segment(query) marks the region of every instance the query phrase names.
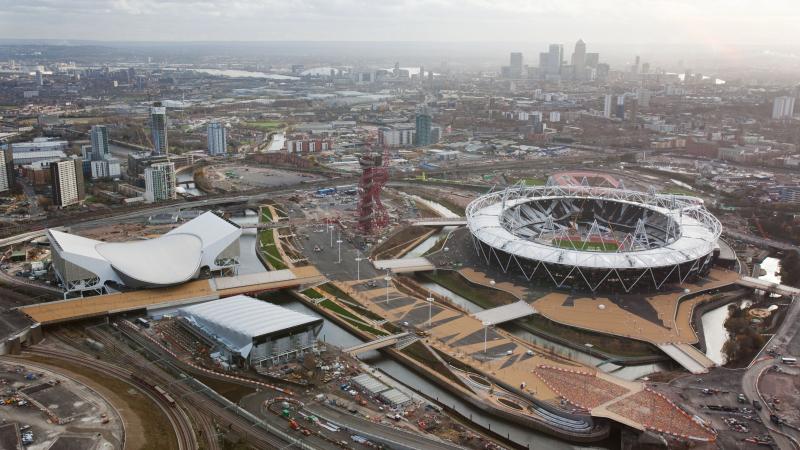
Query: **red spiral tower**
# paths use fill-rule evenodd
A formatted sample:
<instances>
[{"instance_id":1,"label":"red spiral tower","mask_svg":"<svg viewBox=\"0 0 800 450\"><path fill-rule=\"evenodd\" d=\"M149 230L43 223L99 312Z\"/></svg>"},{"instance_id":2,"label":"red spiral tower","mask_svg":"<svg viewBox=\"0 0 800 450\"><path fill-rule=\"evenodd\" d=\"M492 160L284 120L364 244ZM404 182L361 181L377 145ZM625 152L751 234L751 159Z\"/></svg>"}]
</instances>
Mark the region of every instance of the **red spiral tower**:
<instances>
[{"instance_id":1,"label":"red spiral tower","mask_svg":"<svg viewBox=\"0 0 800 450\"><path fill-rule=\"evenodd\" d=\"M388 214L385 207L382 203L380 196L383 187L388 180L388 172L387 167L388 159L386 154L382 155L374 153L368 150L366 154L360 157L359 161L362 172L359 183L359 197L357 224L359 231L364 234L374 234L388 224Z\"/></svg>"}]
</instances>

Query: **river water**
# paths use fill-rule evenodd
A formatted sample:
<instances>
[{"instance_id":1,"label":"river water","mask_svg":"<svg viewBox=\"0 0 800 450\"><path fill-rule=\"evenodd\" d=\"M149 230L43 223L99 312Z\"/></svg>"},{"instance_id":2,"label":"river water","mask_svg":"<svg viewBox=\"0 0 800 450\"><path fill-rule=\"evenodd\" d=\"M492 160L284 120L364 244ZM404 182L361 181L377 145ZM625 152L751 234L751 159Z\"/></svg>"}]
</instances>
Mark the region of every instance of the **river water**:
<instances>
[{"instance_id":1,"label":"river water","mask_svg":"<svg viewBox=\"0 0 800 450\"><path fill-rule=\"evenodd\" d=\"M706 349L706 355L717 364L721 365L725 363L726 359L723 349L724 344L729 338L729 334L725 328L723 323L728 319L730 303L718 307L707 312L701 318L705 337ZM780 262L779 258L769 257L763 260L760 266L766 273L757 278L766 281L780 283L781 279L779 274L780 268ZM739 305L742 307L746 306L748 301L746 301Z\"/></svg>"},{"instance_id":2,"label":"river water","mask_svg":"<svg viewBox=\"0 0 800 450\"><path fill-rule=\"evenodd\" d=\"M521 426L493 417L465 402L395 361L379 352L375 351L362 354L361 359L395 379L421 393L457 410L466 417L471 417L474 422L508 438L521 445L532 449L559 450L586 448L573 445L555 438L533 431ZM255 230L245 230L240 239L240 260L239 275L264 271L264 267L256 255L256 244L257 238ZM341 347L347 347L355 345L363 341L323 317L324 322L319 336L322 341ZM283 307L317 317L322 317L305 304L293 299L280 303ZM248 211L244 217L235 217L230 220L241 225L257 223L258 217L254 211ZM602 445L594 448L608 448Z\"/></svg>"}]
</instances>

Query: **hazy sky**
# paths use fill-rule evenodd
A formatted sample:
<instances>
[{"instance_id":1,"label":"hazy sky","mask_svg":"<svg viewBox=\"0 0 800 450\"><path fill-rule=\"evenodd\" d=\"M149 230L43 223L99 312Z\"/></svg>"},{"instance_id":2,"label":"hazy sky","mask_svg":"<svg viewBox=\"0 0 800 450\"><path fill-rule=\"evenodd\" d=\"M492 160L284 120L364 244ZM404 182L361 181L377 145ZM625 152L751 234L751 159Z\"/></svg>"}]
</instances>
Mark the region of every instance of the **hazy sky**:
<instances>
[{"instance_id":1,"label":"hazy sky","mask_svg":"<svg viewBox=\"0 0 800 450\"><path fill-rule=\"evenodd\" d=\"M402 0L0 0L0 38L174 41L198 40L219 41L310 40L364 41L497 41L572 42L579 37L591 43L677 44L690 43L724 51L724 46L743 44L768 45L772 44L793 45L800 43L800 0Z\"/></svg>"}]
</instances>

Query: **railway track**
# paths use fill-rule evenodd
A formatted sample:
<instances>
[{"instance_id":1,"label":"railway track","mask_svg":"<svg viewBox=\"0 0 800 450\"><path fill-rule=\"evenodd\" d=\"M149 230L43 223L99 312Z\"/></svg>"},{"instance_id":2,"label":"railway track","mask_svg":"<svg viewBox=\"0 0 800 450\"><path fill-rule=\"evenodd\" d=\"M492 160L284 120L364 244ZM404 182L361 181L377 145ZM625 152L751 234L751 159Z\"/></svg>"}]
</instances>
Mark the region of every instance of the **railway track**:
<instances>
[{"instance_id":1,"label":"railway track","mask_svg":"<svg viewBox=\"0 0 800 450\"><path fill-rule=\"evenodd\" d=\"M186 409L192 412L196 422L202 430L202 440L206 442L206 448L219 448L219 443L217 439L217 432L209 417L213 417L220 425L247 437L247 442L253 444L258 448L282 448L290 444L278 436L274 435L263 429L256 427L245 418L240 416L226 407L221 405L214 400L166 372L166 371L107 333L90 327L89 331L92 337L104 345L103 356L123 366L131 368L140 378L144 377L169 389L176 402L187 405ZM81 344L72 338L70 345L80 348ZM144 345L134 340L137 345ZM57 333L58 338L64 338ZM112 354L111 349L117 350Z\"/></svg>"},{"instance_id":2,"label":"railway track","mask_svg":"<svg viewBox=\"0 0 800 450\"><path fill-rule=\"evenodd\" d=\"M110 364L98 361L86 355L62 350L55 350L38 347L27 348L26 353L58 359L90 368L97 372L120 380L140 390L158 406L167 417L176 433L179 450L193 450L197 448L197 444L192 424L185 412L181 408L173 406L166 398L136 382L132 376L133 372Z\"/></svg>"}]
</instances>

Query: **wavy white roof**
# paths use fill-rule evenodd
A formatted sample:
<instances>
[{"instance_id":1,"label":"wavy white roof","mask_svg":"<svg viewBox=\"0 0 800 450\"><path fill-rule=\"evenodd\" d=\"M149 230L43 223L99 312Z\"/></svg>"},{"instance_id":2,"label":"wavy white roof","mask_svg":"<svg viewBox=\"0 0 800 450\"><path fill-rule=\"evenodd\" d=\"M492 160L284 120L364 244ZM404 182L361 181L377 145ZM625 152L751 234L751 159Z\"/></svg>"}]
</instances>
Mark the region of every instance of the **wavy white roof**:
<instances>
[{"instance_id":1,"label":"wavy white roof","mask_svg":"<svg viewBox=\"0 0 800 450\"><path fill-rule=\"evenodd\" d=\"M50 229L48 233L51 242L57 249L63 258L92 272L98 274L106 272L109 265L125 283L129 282L146 286L168 286L185 282L195 277L203 263L211 264L219 252L239 239L241 228L211 212L207 212L162 236L153 239L123 242L104 242Z\"/></svg>"}]
</instances>

